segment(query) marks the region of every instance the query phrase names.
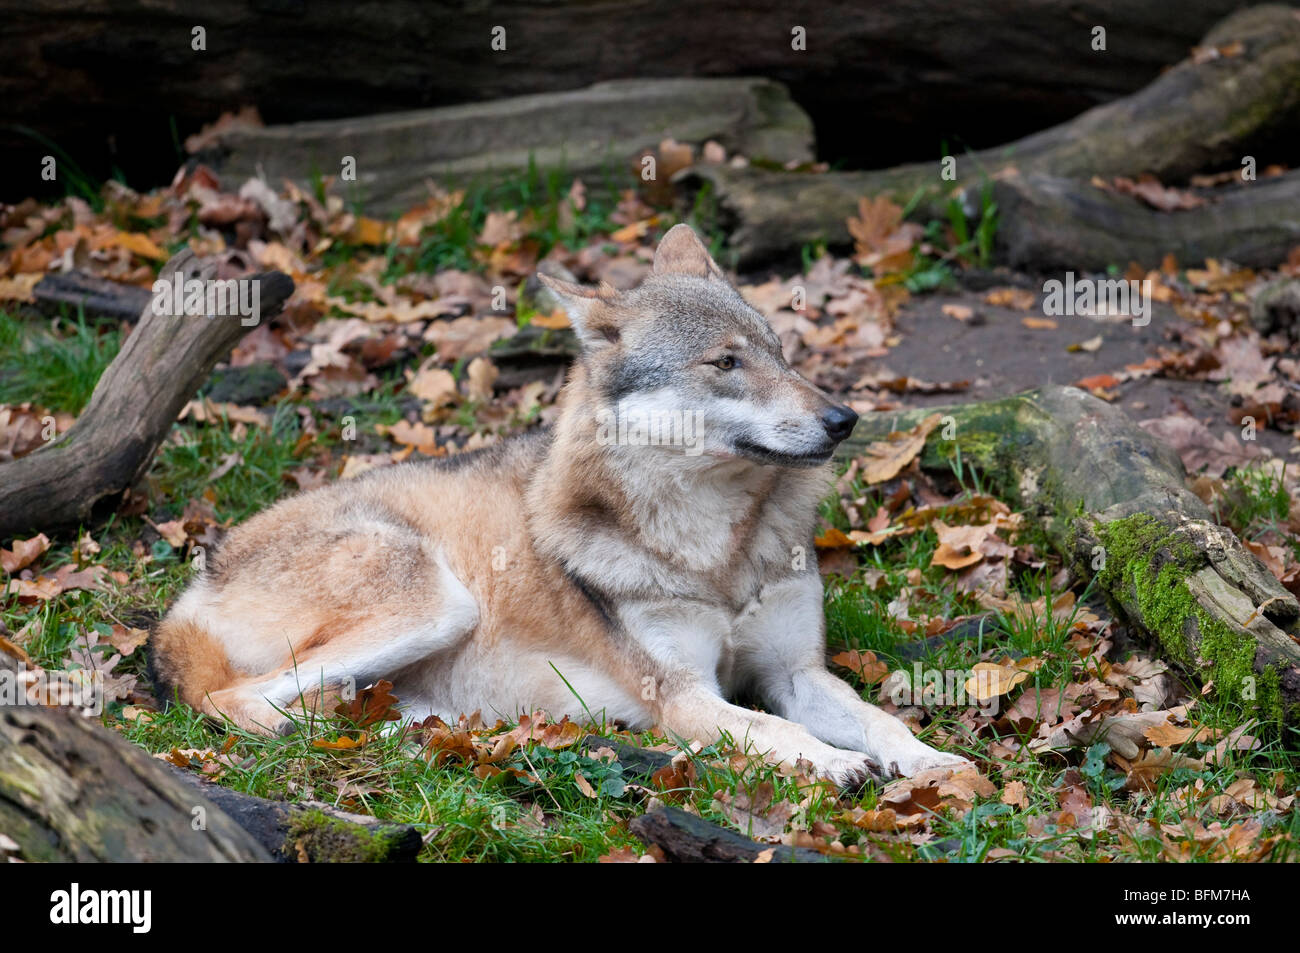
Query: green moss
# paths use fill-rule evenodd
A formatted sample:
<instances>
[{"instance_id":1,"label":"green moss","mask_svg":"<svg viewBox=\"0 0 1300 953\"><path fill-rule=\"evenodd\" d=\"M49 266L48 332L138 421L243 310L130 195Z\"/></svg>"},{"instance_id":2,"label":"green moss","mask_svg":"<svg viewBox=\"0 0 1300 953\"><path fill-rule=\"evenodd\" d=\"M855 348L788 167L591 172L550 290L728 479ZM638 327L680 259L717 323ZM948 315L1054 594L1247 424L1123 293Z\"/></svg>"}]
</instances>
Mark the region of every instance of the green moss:
<instances>
[{"instance_id":1,"label":"green moss","mask_svg":"<svg viewBox=\"0 0 1300 953\"><path fill-rule=\"evenodd\" d=\"M1206 555L1182 535L1168 532L1157 520L1145 514L1138 514L1097 528L1106 559L1097 576L1107 592L1122 594L1134 600L1146 628L1156 636L1168 656L1190 670L1200 672L1215 683L1216 692L1265 718L1281 721L1283 716L1278 672L1272 667L1259 674L1255 670L1255 642L1249 634L1232 628L1212 617L1198 604L1185 583L1188 576L1209 564ZM1198 650L1193 654L1189 638L1199 634Z\"/></svg>"},{"instance_id":2,"label":"green moss","mask_svg":"<svg viewBox=\"0 0 1300 953\"><path fill-rule=\"evenodd\" d=\"M1018 451L1017 442L1008 436L1015 433L1015 428L1008 425L1005 411L962 420L953 433L953 439L944 439L942 424L931 433L921 457L922 469L944 470L956 462L959 450L963 466L973 466L995 487L1004 487L1013 492L1017 489L1011 476L1015 471L1014 458Z\"/></svg>"},{"instance_id":3,"label":"green moss","mask_svg":"<svg viewBox=\"0 0 1300 953\"><path fill-rule=\"evenodd\" d=\"M373 863L387 860L391 852L395 835L392 827L372 829L335 818L319 810L296 812L290 822L285 848L293 852L300 844L312 863Z\"/></svg>"}]
</instances>

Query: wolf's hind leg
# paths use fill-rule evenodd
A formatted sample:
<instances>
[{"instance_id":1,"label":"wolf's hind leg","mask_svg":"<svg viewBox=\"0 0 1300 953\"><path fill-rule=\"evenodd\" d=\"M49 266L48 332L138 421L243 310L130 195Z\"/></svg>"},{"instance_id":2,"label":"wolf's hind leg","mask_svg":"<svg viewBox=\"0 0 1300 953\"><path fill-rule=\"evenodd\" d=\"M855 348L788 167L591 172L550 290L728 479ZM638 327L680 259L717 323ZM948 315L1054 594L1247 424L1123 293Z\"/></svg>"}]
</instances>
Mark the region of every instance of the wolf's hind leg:
<instances>
[{"instance_id":1,"label":"wolf's hind leg","mask_svg":"<svg viewBox=\"0 0 1300 953\"><path fill-rule=\"evenodd\" d=\"M312 708L321 695L347 686L356 689L382 678L390 678L406 666L457 644L473 630L459 617L412 624L407 630L386 636L381 643L365 630L349 630L334 635L329 643L291 658L273 674L243 679L226 688L209 693L199 706L206 714L226 717L246 730L274 734L292 730L292 720L283 712L301 702Z\"/></svg>"},{"instance_id":2,"label":"wolf's hind leg","mask_svg":"<svg viewBox=\"0 0 1300 953\"><path fill-rule=\"evenodd\" d=\"M371 617L350 617L335 631L322 631L320 643L286 655L285 662L269 673L246 677L207 695L198 707L209 715L226 717L247 730L273 734L292 729L292 721L283 711L301 700L310 703L323 692L346 685L358 688L379 679L392 677L405 667L457 646L472 634L479 621L479 606L471 593L444 565L440 565L440 588L419 608L419 615L410 612Z\"/></svg>"}]
</instances>

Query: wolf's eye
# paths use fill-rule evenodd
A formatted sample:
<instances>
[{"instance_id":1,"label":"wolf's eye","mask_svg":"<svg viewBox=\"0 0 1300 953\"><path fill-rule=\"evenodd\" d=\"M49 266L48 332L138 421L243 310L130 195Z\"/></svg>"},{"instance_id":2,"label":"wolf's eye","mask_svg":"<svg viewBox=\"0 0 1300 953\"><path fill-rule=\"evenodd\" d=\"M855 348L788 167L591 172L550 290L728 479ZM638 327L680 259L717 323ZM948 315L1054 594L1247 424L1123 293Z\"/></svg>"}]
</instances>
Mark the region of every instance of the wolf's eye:
<instances>
[{"instance_id":1,"label":"wolf's eye","mask_svg":"<svg viewBox=\"0 0 1300 953\"><path fill-rule=\"evenodd\" d=\"M726 355L718 359L709 363L718 368L724 370L731 370L737 366L737 361L732 355Z\"/></svg>"}]
</instances>

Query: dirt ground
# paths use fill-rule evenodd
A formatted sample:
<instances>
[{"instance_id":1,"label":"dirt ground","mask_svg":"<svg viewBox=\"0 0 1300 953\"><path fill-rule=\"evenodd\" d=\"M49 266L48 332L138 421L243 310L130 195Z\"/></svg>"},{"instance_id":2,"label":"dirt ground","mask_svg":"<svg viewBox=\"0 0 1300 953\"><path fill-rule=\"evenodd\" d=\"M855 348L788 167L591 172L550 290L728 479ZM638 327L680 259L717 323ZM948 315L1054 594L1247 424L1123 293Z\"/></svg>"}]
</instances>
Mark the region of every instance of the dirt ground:
<instances>
[{"instance_id":1,"label":"dirt ground","mask_svg":"<svg viewBox=\"0 0 1300 953\"><path fill-rule=\"evenodd\" d=\"M884 357L869 364L870 372L889 371L932 382L970 381L970 387L958 393L906 393L899 398L904 406L938 406L996 398L1051 384L1073 384L1085 378L1120 372L1123 368L1157 356L1159 345L1170 346L1170 332L1184 324L1169 305L1153 302L1150 323L1138 328L1125 319L1066 316L1054 318L1057 328L1027 329L1022 319L1041 315L1042 293L1037 291L1039 308L1026 311L986 304L984 291L966 290L957 293L914 296L899 309L894 325L902 340ZM1160 417L1184 409L1207 425L1216 437L1241 431L1227 416L1232 402L1224 387L1213 382L1162 377L1143 377L1121 382L1115 402L1137 421ZM1288 433L1262 426L1257 433L1258 446L1275 456L1294 457L1295 439ZM973 309L973 317L963 323L943 312L944 305L962 305ZM1068 349L1099 335L1103 343L1094 351Z\"/></svg>"}]
</instances>

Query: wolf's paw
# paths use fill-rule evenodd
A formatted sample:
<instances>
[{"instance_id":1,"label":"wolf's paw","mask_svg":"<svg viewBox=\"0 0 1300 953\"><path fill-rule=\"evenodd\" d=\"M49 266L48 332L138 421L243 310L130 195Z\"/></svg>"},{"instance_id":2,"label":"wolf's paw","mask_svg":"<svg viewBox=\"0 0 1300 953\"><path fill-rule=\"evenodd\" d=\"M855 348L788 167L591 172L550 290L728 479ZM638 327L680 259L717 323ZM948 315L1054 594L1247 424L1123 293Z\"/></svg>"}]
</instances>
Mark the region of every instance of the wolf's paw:
<instances>
[{"instance_id":1,"label":"wolf's paw","mask_svg":"<svg viewBox=\"0 0 1300 953\"><path fill-rule=\"evenodd\" d=\"M974 766L973 762L963 756L924 747L915 753L910 752L902 757L888 760L885 764L889 774L894 777L912 777L923 772L944 768L955 770Z\"/></svg>"},{"instance_id":2,"label":"wolf's paw","mask_svg":"<svg viewBox=\"0 0 1300 953\"><path fill-rule=\"evenodd\" d=\"M884 780L880 766L865 754L847 751L827 758L816 766L818 775L831 781L843 791L856 791L868 783Z\"/></svg>"},{"instance_id":3,"label":"wolf's paw","mask_svg":"<svg viewBox=\"0 0 1300 953\"><path fill-rule=\"evenodd\" d=\"M253 733L271 736L285 736L293 733L297 726L291 719L260 696L250 697L240 692L227 690L212 693L201 706L205 714L218 719L228 719L240 728Z\"/></svg>"}]
</instances>

